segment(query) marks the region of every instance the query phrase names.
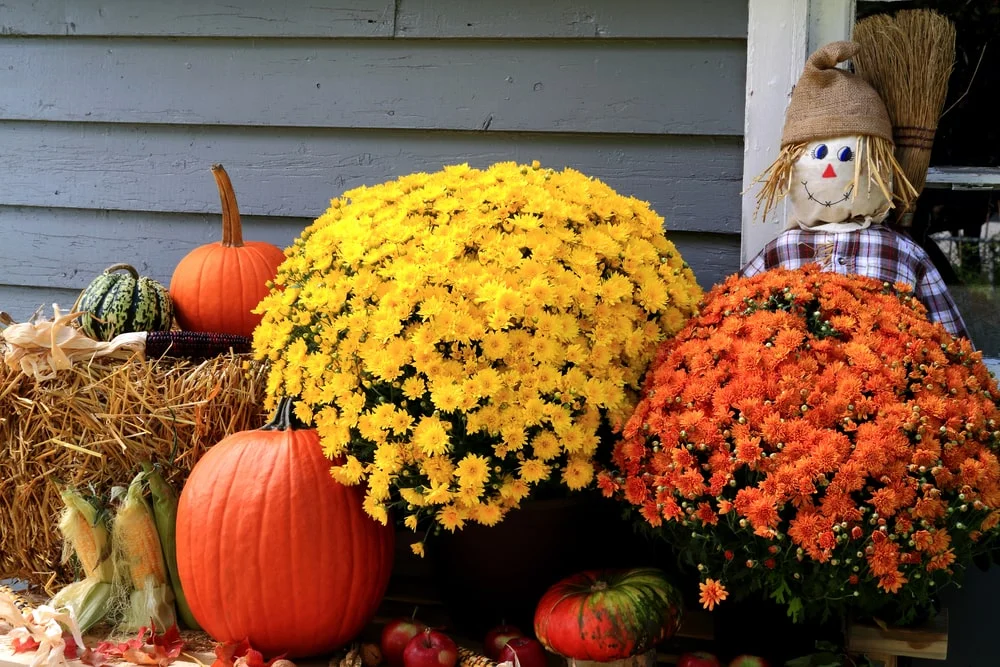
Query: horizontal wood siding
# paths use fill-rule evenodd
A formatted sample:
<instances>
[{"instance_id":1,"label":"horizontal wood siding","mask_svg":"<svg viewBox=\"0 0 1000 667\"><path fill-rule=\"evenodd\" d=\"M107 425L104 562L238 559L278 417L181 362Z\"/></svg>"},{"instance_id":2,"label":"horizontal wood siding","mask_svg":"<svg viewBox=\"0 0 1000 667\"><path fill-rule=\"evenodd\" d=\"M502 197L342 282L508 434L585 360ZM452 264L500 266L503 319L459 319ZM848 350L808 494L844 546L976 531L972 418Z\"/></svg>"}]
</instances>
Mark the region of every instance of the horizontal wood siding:
<instances>
[{"instance_id":1,"label":"horizontal wood siding","mask_svg":"<svg viewBox=\"0 0 1000 667\"><path fill-rule=\"evenodd\" d=\"M194 246L218 239L219 198L208 167L219 161L230 171L246 222L246 236L286 246L344 190L460 161L480 168L502 159L576 168L649 203L665 218L667 230L706 287L738 268L746 18L746 0L675 1L617 0L475 3L456 0L345 0L330 8L325 3L204 0L161 3L132 0L67 0L0 5L0 308L20 318L55 299L67 308L96 273L112 263L129 260L145 273L167 283L177 261Z\"/></svg>"},{"instance_id":2,"label":"horizontal wood siding","mask_svg":"<svg viewBox=\"0 0 1000 667\"><path fill-rule=\"evenodd\" d=\"M499 161L531 162L534 158L553 168L571 167L601 178L620 191L651 202L672 229L739 233L739 193L729 186L741 175L741 145L737 138L485 133L353 131L308 129L18 122L0 122L0 200L7 205L195 213L220 211L220 202L208 165L222 161L232 177L242 212L253 215L314 217L326 209L331 197L356 186L377 183L414 171L436 171L446 164L465 162L480 168Z\"/></svg>"},{"instance_id":3,"label":"horizontal wood siding","mask_svg":"<svg viewBox=\"0 0 1000 667\"><path fill-rule=\"evenodd\" d=\"M102 39L0 39L0 91L0 119L103 122L359 128L734 135L742 132L745 46L736 41L523 41L514 46L502 40L406 42L382 40L268 40L252 44L244 40Z\"/></svg>"},{"instance_id":4,"label":"horizontal wood siding","mask_svg":"<svg viewBox=\"0 0 1000 667\"><path fill-rule=\"evenodd\" d=\"M566 38L746 38L748 21L746 0L525 0L494 2L464 0L346 0L330 7L318 2L259 0L176 0L155 3L142 0L40 0L0 4L0 34L65 36L276 37L331 37L530 38L543 37Z\"/></svg>"}]
</instances>

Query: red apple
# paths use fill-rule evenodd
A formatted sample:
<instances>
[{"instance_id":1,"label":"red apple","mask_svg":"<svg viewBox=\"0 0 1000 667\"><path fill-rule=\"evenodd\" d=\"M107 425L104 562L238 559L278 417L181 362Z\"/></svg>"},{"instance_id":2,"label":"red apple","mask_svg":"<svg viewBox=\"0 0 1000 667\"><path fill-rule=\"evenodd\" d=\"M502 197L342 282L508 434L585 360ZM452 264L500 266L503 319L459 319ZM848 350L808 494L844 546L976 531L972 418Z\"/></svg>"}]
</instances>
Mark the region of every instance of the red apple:
<instances>
[{"instance_id":1,"label":"red apple","mask_svg":"<svg viewBox=\"0 0 1000 667\"><path fill-rule=\"evenodd\" d=\"M678 660L677 667L722 667L721 663L717 657L710 653L702 651L683 653Z\"/></svg>"},{"instance_id":2,"label":"red apple","mask_svg":"<svg viewBox=\"0 0 1000 667\"><path fill-rule=\"evenodd\" d=\"M769 663L762 657L750 655L741 655L731 660L729 667L769 667Z\"/></svg>"},{"instance_id":3,"label":"red apple","mask_svg":"<svg viewBox=\"0 0 1000 667\"><path fill-rule=\"evenodd\" d=\"M403 652L403 667L454 667L458 660L457 645L450 637L439 631L427 628L410 639Z\"/></svg>"},{"instance_id":4,"label":"red apple","mask_svg":"<svg viewBox=\"0 0 1000 667\"><path fill-rule=\"evenodd\" d=\"M548 662L547 655L543 646L538 640L528 637L516 637L509 640L500 652L497 662L512 662L517 667L546 667Z\"/></svg>"},{"instance_id":5,"label":"red apple","mask_svg":"<svg viewBox=\"0 0 1000 667\"><path fill-rule=\"evenodd\" d=\"M524 633L514 626L506 624L501 624L489 630L483 642L485 655L493 661L497 661L501 651L510 639L524 636Z\"/></svg>"},{"instance_id":6,"label":"red apple","mask_svg":"<svg viewBox=\"0 0 1000 667\"><path fill-rule=\"evenodd\" d=\"M384 627L381 635L380 646L383 655L390 667L403 667L403 653L407 644L414 636L423 631L426 627L423 623L412 618L397 618L389 621Z\"/></svg>"}]
</instances>

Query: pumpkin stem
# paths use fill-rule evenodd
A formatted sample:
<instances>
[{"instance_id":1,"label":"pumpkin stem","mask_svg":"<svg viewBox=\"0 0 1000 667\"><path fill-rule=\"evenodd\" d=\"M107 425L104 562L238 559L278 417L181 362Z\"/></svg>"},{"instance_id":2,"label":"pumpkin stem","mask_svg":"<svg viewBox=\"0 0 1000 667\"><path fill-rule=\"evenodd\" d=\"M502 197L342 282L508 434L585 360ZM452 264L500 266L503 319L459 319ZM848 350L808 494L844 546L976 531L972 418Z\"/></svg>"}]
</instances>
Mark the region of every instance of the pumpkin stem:
<instances>
[{"instance_id":1,"label":"pumpkin stem","mask_svg":"<svg viewBox=\"0 0 1000 667\"><path fill-rule=\"evenodd\" d=\"M123 263L119 263L106 268L102 273L108 274L120 270L126 270L130 274L133 279L138 280L139 275L136 269L131 265Z\"/></svg>"},{"instance_id":2,"label":"pumpkin stem","mask_svg":"<svg viewBox=\"0 0 1000 667\"><path fill-rule=\"evenodd\" d=\"M590 591L593 592L606 590L608 587L608 583L603 580L599 580L594 582L591 586Z\"/></svg>"},{"instance_id":3,"label":"pumpkin stem","mask_svg":"<svg viewBox=\"0 0 1000 667\"><path fill-rule=\"evenodd\" d=\"M222 225L223 229L222 242L223 247L240 247L244 245L242 234L242 227L235 193L230 178L221 164L214 164L212 169L219 191L222 208Z\"/></svg>"},{"instance_id":4,"label":"pumpkin stem","mask_svg":"<svg viewBox=\"0 0 1000 667\"><path fill-rule=\"evenodd\" d=\"M294 412L294 403L292 397L285 396L280 399L277 407L269 422L263 426L260 430L271 431L275 430L280 431L305 429L309 427L296 416Z\"/></svg>"}]
</instances>

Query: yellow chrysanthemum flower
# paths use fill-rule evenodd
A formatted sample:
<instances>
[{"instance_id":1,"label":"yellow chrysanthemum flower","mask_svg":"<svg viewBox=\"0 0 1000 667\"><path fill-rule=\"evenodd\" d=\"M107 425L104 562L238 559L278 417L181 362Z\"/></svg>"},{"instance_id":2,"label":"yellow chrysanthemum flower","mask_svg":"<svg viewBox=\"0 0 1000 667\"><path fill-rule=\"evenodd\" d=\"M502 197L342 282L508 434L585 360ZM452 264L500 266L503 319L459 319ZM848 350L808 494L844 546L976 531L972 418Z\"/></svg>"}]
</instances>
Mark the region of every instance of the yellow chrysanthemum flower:
<instances>
[{"instance_id":1,"label":"yellow chrysanthemum flower","mask_svg":"<svg viewBox=\"0 0 1000 667\"><path fill-rule=\"evenodd\" d=\"M315 424L326 456L344 459L331 472L343 484L367 484L364 510L382 522L393 507L405 525L414 531L427 521L449 530L459 530L467 520L492 526L530 494L532 486L550 478L572 489L591 485L599 428L619 426L634 406L643 374L661 340L679 331L702 297L692 273L663 232L663 220L649 206L575 170L556 171L533 164L498 163L482 170L459 164L434 173L418 173L343 193L296 241L258 310L264 316L253 337L255 356L271 363L265 387L270 407L282 396L297 397L296 415Z\"/></svg>"}]
</instances>

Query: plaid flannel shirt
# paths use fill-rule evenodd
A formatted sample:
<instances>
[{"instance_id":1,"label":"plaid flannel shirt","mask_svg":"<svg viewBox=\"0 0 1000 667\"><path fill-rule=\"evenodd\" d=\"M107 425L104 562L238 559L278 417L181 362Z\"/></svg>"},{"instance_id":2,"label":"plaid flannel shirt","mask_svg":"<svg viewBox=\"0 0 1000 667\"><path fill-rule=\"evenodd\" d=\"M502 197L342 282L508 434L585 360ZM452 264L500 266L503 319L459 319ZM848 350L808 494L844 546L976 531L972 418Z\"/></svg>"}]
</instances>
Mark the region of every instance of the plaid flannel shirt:
<instances>
[{"instance_id":1,"label":"plaid flannel shirt","mask_svg":"<svg viewBox=\"0 0 1000 667\"><path fill-rule=\"evenodd\" d=\"M942 324L952 335L969 338L965 324L941 276L923 249L908 237L881 225L876 225L864 230L836 233L793 229L780 234L740 271L740 275L748 277L773 268L797 269L809 263L818 263L824 270L842 274L858 274L891 283L901 282L911 286L916 297L927 307L929 319Z\"/></svg>"}]
</instances>

